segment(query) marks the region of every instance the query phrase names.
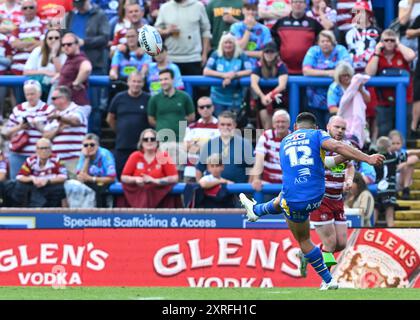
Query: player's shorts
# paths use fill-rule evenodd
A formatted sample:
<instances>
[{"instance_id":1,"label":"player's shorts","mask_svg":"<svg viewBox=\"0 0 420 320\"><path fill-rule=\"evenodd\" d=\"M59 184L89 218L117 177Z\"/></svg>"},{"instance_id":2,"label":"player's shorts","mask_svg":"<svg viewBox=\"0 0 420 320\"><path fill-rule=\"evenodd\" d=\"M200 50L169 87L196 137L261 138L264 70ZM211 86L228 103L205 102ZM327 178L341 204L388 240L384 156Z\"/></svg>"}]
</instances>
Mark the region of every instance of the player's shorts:
<instances>
[{"instance_id":1,"label":"player's shorts","mask_svg":"<svg viewBox=\"0 0 420 320\"><path fill-rule=\"evenodd\" d=\"M297 223L301 223L307 220L311 212L316 209L320 207L322 201L323 195L309 201L295 202L289 202L283 197L283 193L280 193L279 198L280 196L280 206L282 209L282 213L284 214L285 218L289 220Z\"/></svg>"},{"instance_id":2,"label":"player's shorts","mask_svg":"<svg viewBox=\"0 0 420 320\"><path fill-rule=\"evenodd\" d=\"M379 211L383 211L387 209L389 207L393 207L394 209L397 205L396 193L384 193L386 194L378 195L375 198L375 208L379 210Z\"/></svg>"},{"instance_id":3,"label":"player's shorts","mask_svg":"<svg viewBox=\"0 0 420 320\"><path fill-rule=\"evenodd\" d=\"M324 196L320 207L312 212L311 211L310 218L311 222L315 225L323 225L332 223L339 224L346 224L347 220L344 211L344 203L342 199L338 200L329 198Z\"/></svg>"}]
</instances>

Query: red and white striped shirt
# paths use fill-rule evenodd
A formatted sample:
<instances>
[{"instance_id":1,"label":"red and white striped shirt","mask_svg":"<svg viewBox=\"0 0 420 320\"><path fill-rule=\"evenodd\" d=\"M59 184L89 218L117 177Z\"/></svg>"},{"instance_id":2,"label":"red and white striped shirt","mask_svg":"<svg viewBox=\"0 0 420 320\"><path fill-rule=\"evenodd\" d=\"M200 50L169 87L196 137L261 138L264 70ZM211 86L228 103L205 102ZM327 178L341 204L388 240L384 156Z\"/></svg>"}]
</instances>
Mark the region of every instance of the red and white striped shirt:
<instances>
[{"instance_id":1,"label":"red and white striped shirt","mask_svg":"<svg viewBox=\"0 0 420 320\"><path fill-rule=\"evenodd\" d=\"M57 155L51 154L49 158L47 159L46 163L42 168L40 165L40 160L37 155L33 155L27 158L21 168L17 176L17 178L24 176L31 176L40 177L48 179L59 177L67 178L67 171L65 167Z\"/></svg>"},{"instance_id":2,"label":"red and white striped shirt","mask_svg":"<svg viewBox=\"0 0 420 320\"><path fill-rule=\"evenodd\" d=\"M343 190L345 179L346 171L349 161L339 164L334 167L329 169L325 168L325 196L332 199L339 200L343 199ZM335 156L339 154L327 150L325 156ZM347 141L342 141L344 142L351 146L351 143Z\"/></svg>"},{"instance_id":3,"label":"red and white striped shirt","mask_svg":"<svg viewBox=\"0 0 420 320\"><path fill-rule=\"evenodd\" d=\"M35 17L32 21L28 22L26 19L22 18L19 24L17 29L15 29L9 39L9 42L12 43L17 40L26 41L34 41L32 40L40 41L44 39L45 24L41 21L39 17ZM11 72L16 75L22 75L25 64L31 52L26 49L14 49L12 59Z\"/></svg>"},{"instance_id":4,"label":"red and white striped shirt","mask_svg":"<svg viewBox=\"0 0 420 320\"><path fill-rule=\"evenodd\" d=\"M6 3L2 3L1 5L0 3L0 14L3 18L3 22L5 20L9 22L7 23L12 23L18 26L23 16L20 5L16 3L12 9L7 9Z\"/></svg>"},{"instance_id":5,"label":"red and white striped shirt","mask_svg":"<svg viewBox=\"0 0 420 320\"><path fill-rule=\"evenodd\" d=\"M351 28L353 24L353 19L355 15L353 11L354 5L358 2L364 1L369 3L370 8L372 8L372 4L370 0L338 0L337 3L337 26L340 31L345 31Z\"/></svg>"},{"instance_id":6,"label":"red and white striped shirt","mask_svg":"<svg viewBox=\"0 0 420 320\"><path fill-rule=\"evenodd\" d=\"M12 54L12 50L10 46L8 37L1 33L0 34L0 57L4 57L11 56ZM3 75L5 74L8 67L4 66L5 65L0 65L0 74Z\"/></svg>"},{"instance_id":7,"label":"red and white striped shirt","mask_svg":"<svg viewBox=\"0 0 420 320\"><path fill-rule=\"evenodd\" d=\"M281 141L282 141L284 137L280 138L276 137L275 131L274 129L270 129L263 132L258 141L255 149L256 153L264 154L264 166L262 178L263 181L271 183L282 183L282 170L280 164L280 155L279 153Z\"/></svg>"},{"instance_id":8,"label":"red and white striped shirt","mask_svg":"<svg viewBox=\"0 0 420 320\"><path fill-rule=\"evenodd\" d=\"M44 101L39 101L37 105L33 107L29 106L28 102L25 102L14 107L12 112L6 125L7 128L12 128L22 123L24 118L27 119L31 129L26 130L29 136L29 143L23 147L20 151L16 152L17 154L30 156L34 154L36 150L35 146L37 141L42 137L42 132L38 128L44 126L47 122L47 116L54 110L53 107L48 105ZM20 131L16 133L17 135ZM36 125L38 125L37 129Z\"/></svg>"},{"instance_id":9,"label":"red and white striped shirt","mask_svg":"<svg viewBox=\"0 0 420 320\"><path fill-rule=\"evenodd\" d=\"M185 142L195 141L200 148L208 141L221 135L218 129L218 122L217 118L213 117L211 121L207 123L204 122L202 118L195 122L190 124L186 129L184 140ZM187 157L187 163L185 172L187 176L195 176L195 165L199 159L199 148L197 148L197 152L191 152L191 150L188 150Z\"/></svg>"},{"instance_id":10,"label":"red and white striped shirt","mask_svg":"<svg viewBox=\"0 0 420 320\"><path fill-rule=\"evenodd\" d=\"M68 160L78 158L81 152L83 139L87 132L87 122L88 122L83 110L84 107L78 105L72 102L66 109L59 112L60 116L68 118L70 117L79 119L80 125L75 126L63 125L52 141L52 151L56 154L63 160ZM61 124L58 120L54 119L45 126L44 131L56 130Z\"/></svg>"}]
</instances>

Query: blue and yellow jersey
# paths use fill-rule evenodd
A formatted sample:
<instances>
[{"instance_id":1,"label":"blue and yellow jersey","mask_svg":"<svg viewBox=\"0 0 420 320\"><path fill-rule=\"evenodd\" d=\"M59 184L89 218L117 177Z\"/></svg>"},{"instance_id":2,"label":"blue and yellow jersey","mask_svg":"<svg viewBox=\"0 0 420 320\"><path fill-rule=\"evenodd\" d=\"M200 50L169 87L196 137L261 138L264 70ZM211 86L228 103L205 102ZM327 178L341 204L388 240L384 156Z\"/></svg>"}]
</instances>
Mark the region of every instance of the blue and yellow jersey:
<instances>
[{"instance_id":1,"label":"blue and yellow jersey","mask_svg":"<svg viewBox=\"0 0 420 320\"><path fill-rule=\"evenodd\" d=\"M331 138L329 134L323 130L307 129L300 129L285 137L281 143L280 148L280 160L283 171L283 189L282 187L283 197L289 202L301 202L311 200L319 197L323 195L325 191L325 175L324 162L325 152L321 147L323 142Z\"/></svg>"}]
</instances>

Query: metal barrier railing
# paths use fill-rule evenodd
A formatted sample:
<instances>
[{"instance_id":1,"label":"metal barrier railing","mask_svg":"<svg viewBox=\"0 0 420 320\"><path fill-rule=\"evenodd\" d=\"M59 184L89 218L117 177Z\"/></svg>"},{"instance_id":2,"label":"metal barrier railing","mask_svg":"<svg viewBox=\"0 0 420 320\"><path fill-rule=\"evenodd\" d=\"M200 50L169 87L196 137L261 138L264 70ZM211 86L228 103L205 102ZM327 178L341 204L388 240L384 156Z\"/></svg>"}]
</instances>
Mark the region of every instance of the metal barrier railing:
<instances>
[{"instance_id":1,"label":"metal barrier railing","mask_svg":"<svg viewBox=\"0 0 420 320\"><path fill-rule=\"evenodd\" d=\"M400 131L405 138L407 131L407 126L406 89L409 83L409 78L405 76L399 77L372 77L366 85L377 87L395 87L396 91L396 129ZM299 91L300 87L309 86L327 86L333 81L331 78L323 77L289 76L288 80L289 102L289 111L291 118L293 124L300 110L300 98ZM218 78L201 76L182 76L185 86L185 91L191 95L194 86L222 86L222 79ZM24 76L0 76L0 86L15 86L22 85L27 78ZM91 76L89 80L90 85L104 87L108 86L110 81L108 76L105 75L101 76ZM277 85L277 79L261 80L260 85L264 87ZM246 77L239 80L240 85L245 87L250 85L250 78ZM232 84L234 85L238 83L236 79Z\"/></svg>"}]
</instances>

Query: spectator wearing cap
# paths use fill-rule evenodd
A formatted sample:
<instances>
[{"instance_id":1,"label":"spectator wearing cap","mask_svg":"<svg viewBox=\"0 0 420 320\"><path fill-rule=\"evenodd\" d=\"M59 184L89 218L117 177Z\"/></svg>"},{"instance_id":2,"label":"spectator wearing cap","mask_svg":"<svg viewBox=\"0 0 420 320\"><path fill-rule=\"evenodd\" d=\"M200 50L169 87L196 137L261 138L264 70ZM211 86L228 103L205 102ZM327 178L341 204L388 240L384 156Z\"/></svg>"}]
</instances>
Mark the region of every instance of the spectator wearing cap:
<instances>
[{"instance_id":1,"label":"spectator wearing cap","mask_svg":"<svg viewBox=\"0 0 420 320\"><path fill-rule=\"evenodd\" d=\"M354 68L357 73L363 73L371 57L374 53L375 47L380 39L381 29L376 25L374 15L370 5L366 2L359 2L355 4L353 11L355 23L351 25L343 35L342 43L345 45L352 59Z\"/></svg>"},{"instance_id":2,"label":"spectator wearing cap","mask_svg":"<svg viewBox=\"0 0 420 320\"><path fill-rule=\"evenodd\" d=\"M252 70L252 66L247 57L243 54L241 49L235 38L232 34L226 34L221 37L218 50L212 53L203 71L203 75L222 78L223 82L221 87L217 86L211 86L211 98L215 106L215 115L217 116L222 112L227 110L231 111L238 112L241 106L243 98L243 92L242 88L236 85L232 85L232 81L250 75Z\"/></svg>"},{"instance_id":3,"label":"spectator wearing cap","mask_svg":"<svg viewBox=\"0 0 420 320\"><path fill-rule=\"evenodd\" d=\"M251 87L253 91L258 97L256 104L259 114L262 127L266 130L271 129L271 116L276 109L284 108L284 104L281 98L283 92L286 90L288 78L288 71L286 65L281 61L277 46L273 43L269 43L264 47L262 56L256 67L253 70L251 76ZM261 78L266 79L278 78L278 84L275 88L265 87L260 87L259 82Z\"/></svg>"},{"instance_id":4,"label":"spectator wearing cap","mask_svg":"<svg viewBox=\"0 0 420 320\"><path fill-rule=\"evenodd\" d=\"M35 154L35 144L42 136L48 115L53 111L53 107L40 100L41 94L41 86L37 80L27 80L24 84L23 89L26 101L14 107L5 126L2 129L2 135L8 140L10 140L9 147L10 152L8 156L10 164L10 179L15 179L22 165L25 161L27 157ZM18 143L12 143L16 138Z\"/></svg>"},{"instance_id":5,"label":"spectator wearing cap","mask_svg":"<svg viewBox=\"0 0 420 320\"><path fill-rule=\"evenodd\" d=\"M397 34L392 29L386 29L381 35L381 41L376 45L374 54L371 58L366 68L366 73L372 76L390 75L406 75L410 76L410 81L407 90L407 118L411 117L411 111L413 100L413 79L410 73L410 62L416 58L416 52L400 43ZM378 100L378 105L376 108L377 115L378 133L379 136L386 136L395 126L395 88L376 88L376 93Z\"/></svg>"},{"instance_id":6,"label":"spectator wearing cap","mask_svg":"<svg viewBox=\"0 0 420 320\"><path fill-rule=\"evenodd\" d=\"M211 26L212 34L211 43L211 47L212 51L217 50L218 45L221 38L224 32L229 32L231 25L242 20L243 19L242 10L244 0L212 0L206 7L207 13Z\"/></svg>"},{"instance_id":7,"label":"spectator wearing cap","mask_svg":"<svg viewBox=\"0 0 420 320\"><path fill-rule=\"evenodd\" d=\"M110 27L109 22L105 14L96 4L92 4L90 0L73 0L74 9L66 15L66 23L67 31L73 33L77 38L77 42L81 49L86 55L92 66L92 75L103 75L107 74L108 67L107 65L108 51L107 49L110 32ZM101 130L102 112L100 108L104 108L107 106L100 106L101 102L101 96L103 89L96 88L91 91L91 102L92 110L89 121L89 131L94 132L100 135ZM103 105L108 100L104 97Z\"/></svg>"},{"instance_id":8,"label":"spectator wearing cap","mask_svg":"<svg viewBox=\"0 0 420 320\"><path fill-rule=\"evenodd\" d=\"M67 178L67 172L59 157L53 154L51 148L51 140L44 138L40 138L36 144L36 153L27 158L21 168L16 178L17 182L13 190L12 197L16 206L27 207L60 207L65 206L63 202L66 197L64 187L64 183Z\"/></svg>"},{"instance_id":9,"label":"spectator wearing cap","mask_svg":"<svg viewBox=\"0 0 420 320\"><path fill-rule=\"evenodd\" d=\"M334 77L335 68L340 61L345 61L350 63L351 59L345 47L338 44L332 31L324 30L319 35L318 44L310 48L306 54L303 61L303 74L306 76ZM308 106L308 110L316 116L319 128L325 129L330 116L327 105L327 88L307 87Z\"/></svg>"},{"instance_id":10,"label":"spectator wearing cap","mask_svg":"<svg viewBox=\"0 0 420 320\"><path fill-rule=\"evenodd\" d=\"M233 24L230 29L230 32L234 35L237 40L237 42L254 67L261 56L263 47L272 41L270 30L266 26L256 21L257 13L257 4L253 3L245 3L242 10L244 16L244 20Z\"/></svg>"},{"instance_id":11,"label":"spectator wearing cap","mask_svg":"<svg viewBox=\"0 0 420 320\"><path fill-rule=\"evenodd\" d=\"M87 119L82 107L72 102L71 95L71 90L65 86L59 86L53 90L51 99L55 110L48 117L48 122L45 126L43 136L52 141L52 151L59 156L66 167L68 174L70 178L75 178L76 174L76 167L82 146L82 141L87 132Z\"/></svg>"},{"instance_id":12,"label":"spectator wearing cap","mask_svg":"<svg viewBox=\"0 0 420 320\"><path fill-rule=\"evenodd\" d=\"M340 34L339 39L341 44L346 33L346 32L354 26L355 19L355 14L361 13L361 10L369 9L371 12L372 5L371 0L335 0L336 5L335 7L337 11L337 28ZM359 7L359 10L356 6L361 4L364 8Z\"/></svg>"},{"instance_id":13,"label":"spectator wearing cap","mask_svg":"<svg viewBox=\"0 0 420 320\"><path fill-rule=\"evenodd\" d=\"M291 11L290 15L279 19L271 29L271 32L273 39L279 47L280 56L288 68L289 74L294 75L298 75L302 74L302 61L309 48L314 45L318 35L323 29L322 25L314 19L306 16L307 5L305 0L291 0Z\"/></svg>"}]
</instances>

